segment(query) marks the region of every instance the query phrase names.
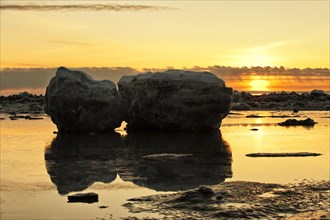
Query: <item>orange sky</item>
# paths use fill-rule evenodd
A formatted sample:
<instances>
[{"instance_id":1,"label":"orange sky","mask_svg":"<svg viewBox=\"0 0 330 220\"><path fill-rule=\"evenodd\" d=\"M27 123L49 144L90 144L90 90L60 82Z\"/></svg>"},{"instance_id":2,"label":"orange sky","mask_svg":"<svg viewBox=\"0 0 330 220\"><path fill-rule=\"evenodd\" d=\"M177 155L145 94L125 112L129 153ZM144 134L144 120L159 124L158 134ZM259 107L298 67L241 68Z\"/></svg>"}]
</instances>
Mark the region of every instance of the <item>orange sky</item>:
<instances>
[{"instance_id":1,"label":"orange sky","mask_svg":"<svg viewBox=\"0 0 330 220\"><path fill-rule=\"evenodd\" d=\"M123 2L107 1L41 1L11 1L1 0L1 67L47 67L68 66L72 67L91 66L129 66L134 68L171 66L178 68L193 66L225 65L234 66L279 66L304 68L309 67L329 67L329 1L170 1L127 1ZM142 5L154 8L148 9L128 9L123 7L118 11L108 10L97 10L92 6L98 3L105 5L112 5L116 3L124 6L128 4L135 6ZM19 11L16 6L27 6L31 5L57 5L58 7L39 10L30 7ZM70 9L62 11L61 6L70 4L79 7L90 5L90 9L80 10ZM7 5L13 5L17 8L8 8Z\"/></svg>"},{"instance_id":2,"label":"orange sky","mask_svg":"<svg viewBox=\"0 0 330 220\"><path fill-rule=\"evenodd\" d=\"M206 67L215 65L239 67L246 66L284 66L288 68L319 68L329 68L329 7L329 1L124 1L17 1L1 0L1 17L0 60L1 68L33 68L37 67L48 68L63 66L74 68L87 67L130 67L140 70L144 68L164 68L168 66L178 68L199 66ZM266 77L259 79L269 81L242 81L229 80L226 84L246 90L266 89L275 90L306 90L317 87L327 90L329 80L296 80L284 82ZM69 10L66 5L71 5Z\"/></svg>"}]
</instances>

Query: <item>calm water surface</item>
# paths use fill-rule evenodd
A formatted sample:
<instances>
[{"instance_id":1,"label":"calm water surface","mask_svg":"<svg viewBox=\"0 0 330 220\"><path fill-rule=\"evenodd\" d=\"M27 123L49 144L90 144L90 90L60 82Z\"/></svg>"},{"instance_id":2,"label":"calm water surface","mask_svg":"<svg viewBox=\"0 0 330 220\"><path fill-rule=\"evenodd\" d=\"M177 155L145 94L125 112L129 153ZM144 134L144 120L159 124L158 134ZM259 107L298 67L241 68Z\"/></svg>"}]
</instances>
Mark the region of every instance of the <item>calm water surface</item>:
<instances>
[{"instance_id":1,"label":"calm water surface","mask_svg":"<svg viewBox=\"0 0 330 220\"><path fill-rule=\"evenodd\" d=\"M299 112L300 120L308 116L319 123L313 127L279 127L277 123L286 120L286 118L246 118L247 115L254 114L263 116L280 115L292 115L291 112L269 112L265 111L251 112L244 111L241 115L230 115L223 122L220 132L209 134L147 133L128 134L120 127L115 134L91 135L57 135L52 133L57 129L47 116L44 120L33 121L25 120L1 120L1 219L80 219L117 218L129 216L138 216L161 217L154 214L130 214L122 205L129 198L160 193L167 193L194 188L202 184L209 185L236 180L281 183L290 183L306 179L321 180L329 180L330 114L327 112ZM276 158L249 158L246 154L257 152L315 152L323 154L318 157ZM77 203L67 203L67 196L77 192L95 192L99 194L99 202L91 204ZM109 208L100 209L101 204ZM257 131L249 130L256 127Z\"/></svg>"}]
</instances>

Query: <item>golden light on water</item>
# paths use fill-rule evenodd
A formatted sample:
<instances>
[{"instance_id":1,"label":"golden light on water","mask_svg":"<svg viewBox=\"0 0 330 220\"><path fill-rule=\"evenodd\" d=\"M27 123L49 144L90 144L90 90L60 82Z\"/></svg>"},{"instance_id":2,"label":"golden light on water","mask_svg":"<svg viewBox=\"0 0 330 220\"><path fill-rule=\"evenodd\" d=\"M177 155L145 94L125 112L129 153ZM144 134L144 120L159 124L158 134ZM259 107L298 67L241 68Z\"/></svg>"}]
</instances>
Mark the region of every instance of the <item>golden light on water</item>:
<instances>
[{"instance_id":1,"label":"golden light on water","mask_svg":"<svg viewBox=\"0 0 330 220\"><path fill-rule=\"evenodd\" d=\"M250 88L249 90L254 91L269 91L268 85L269 87L269 81L267 80L254 79L256 80L251 80L249 84Z\"/></svg>"}]
</instances>

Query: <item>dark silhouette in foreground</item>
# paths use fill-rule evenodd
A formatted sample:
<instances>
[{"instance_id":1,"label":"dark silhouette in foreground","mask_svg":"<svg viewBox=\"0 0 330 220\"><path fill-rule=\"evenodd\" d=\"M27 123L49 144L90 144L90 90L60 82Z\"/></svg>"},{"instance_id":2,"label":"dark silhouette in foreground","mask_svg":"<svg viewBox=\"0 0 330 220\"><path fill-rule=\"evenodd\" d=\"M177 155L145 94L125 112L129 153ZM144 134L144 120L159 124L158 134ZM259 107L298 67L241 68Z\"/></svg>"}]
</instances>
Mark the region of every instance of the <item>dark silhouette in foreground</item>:
<instances>
[{"instance_id":1,"label":"dark silhouette in foreground","mask_svg":"<svg viewBox=\"0 0 330 220\"><path fill-rule=\"evenodd\" d=\"M124 119L127 123L128 130L148 130L171 131L211 131L219 129L222 121L228 114L230 110L232 98L232 88L227 87L224 81L213 74L209 72L196 72L180 70L171 70L173 69L162 72L149 72L142 74L121 77L118 83L119 91L124 101L126 114Z\"/></svg>"},{"instance_id":2,"label":"dark silhouette in foreground","mask_svg":"<svg viewBox=\"0 0 330 220\"><path fill-rule=\"evenodd\" d=\"M109 80L96 81L85 72L59 67L55 75L50 81L45 93L45 111L57 126L58 130L63 132L86 133L92 132L97 133L112 131L124 121L128 123L127 128L131 130L187 131L211 131L219 129L222 121L229 113L232 99L232 88L226 87L225 82L210 72L197 72L178 70L170 70L154 73L150 72L136 75L124 76L118 82L118 91L115 83Z\"/></svg>"},{"instance_id":3,"label":"dark silhouette in foreground","mask_svg":"<svg viewBox=\"0 0 330 220\"><path fill-rule=\"evenodd\" d=\"M120 94L117 89L116 84L108 80L96 81L86 73L76 70L71 70L64 67L58 67L56 74L50 81L45 93L45 111L51 118L54 124L56 124L59 131L68 132L79 132L83 133L112 131L122 123L125 112Z\"/></svg>"}]
</instances>

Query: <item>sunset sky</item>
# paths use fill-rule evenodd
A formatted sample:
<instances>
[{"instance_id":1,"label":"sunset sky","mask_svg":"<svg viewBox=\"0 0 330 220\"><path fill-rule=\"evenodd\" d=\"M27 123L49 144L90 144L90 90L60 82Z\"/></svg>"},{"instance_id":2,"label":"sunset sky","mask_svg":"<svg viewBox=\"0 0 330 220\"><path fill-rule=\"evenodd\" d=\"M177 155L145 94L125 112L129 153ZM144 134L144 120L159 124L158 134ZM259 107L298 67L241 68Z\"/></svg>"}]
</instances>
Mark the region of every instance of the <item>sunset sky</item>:
<instances>
[{"instance_id":1,"label":"sunset sky","mask_svg":"<svg viewBox=\"0 0 330 220\"><path fill-rule=\"evenodd\" d=\"M287 68L329 68L329 1L141 1L1 1L1 68L52 68L60 66L66 66L71 68L88 67L131 67L141 71L144 68L164 68L169 67L178 68L199 66L206 67L215 65L239 67L244 66L283 66ZM273 83L263 78L259 87L264 88ZM326 89L329 82L329 77L320 84ZM250 80L250 89L257 88Z\"/></svg>"}]
</instances>

